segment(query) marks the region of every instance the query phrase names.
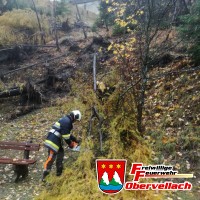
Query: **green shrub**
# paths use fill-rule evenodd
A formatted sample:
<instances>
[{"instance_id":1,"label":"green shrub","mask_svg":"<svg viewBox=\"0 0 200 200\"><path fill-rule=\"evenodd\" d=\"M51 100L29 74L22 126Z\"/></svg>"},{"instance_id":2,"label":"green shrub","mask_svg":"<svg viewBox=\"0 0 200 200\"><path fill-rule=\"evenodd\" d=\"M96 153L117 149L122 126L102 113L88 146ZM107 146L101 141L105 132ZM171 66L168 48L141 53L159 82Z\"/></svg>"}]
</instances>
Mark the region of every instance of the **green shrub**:
<instances>
[{"instance_id":1,"label":"green shrub","mask_svg":"<svg viewBox=\"0 0 200 200\"><path fill-rule=\"evenodd\" d=\"M93 33L94 32L97 32L97 25L94 23L91 29Z\"/></svg>"},{"instance_id":2,"label":"green shrub","mask_svg":"<svg viewBox=\"0 0 200 200\"><path fill-rule=\"evenodd\" d=\"M113 24L114 20L114 14L109 12L108 11L109 6L113 5L110 3L106 3L105 1L101 1L100 3L99 10L100 14L100 18L109 24Z\"/></svg>"},{"instance_id":3,"label":"green shrub","mask_svg":"<svg viewBox=\"0 0 200 200\"><path fill-rule=\"evenodd\" d=\"M126 27L121 27L120 25L116 24L113 26L113 28L112 32L113 36L117 36L122 35L125 31L126 33Z\"/></svg>"},{"instance_id":4,"label":"green shrub","mask_svg":"<svg viewBox=\"0 0 200 200\"><path fill-rule=\"evenodd\" d=\"M184 44L188 47L188 52L194 60L195 64L199 64L200 62L200 56L199 58L200 52L200 39L199 41L200 35L200 0L197 0L194 4L191 9L191 13L183 16L180 18L181 22L181 24L179 28L178 28L180 35L183 40Z\"/></svg>"}]
</instances>

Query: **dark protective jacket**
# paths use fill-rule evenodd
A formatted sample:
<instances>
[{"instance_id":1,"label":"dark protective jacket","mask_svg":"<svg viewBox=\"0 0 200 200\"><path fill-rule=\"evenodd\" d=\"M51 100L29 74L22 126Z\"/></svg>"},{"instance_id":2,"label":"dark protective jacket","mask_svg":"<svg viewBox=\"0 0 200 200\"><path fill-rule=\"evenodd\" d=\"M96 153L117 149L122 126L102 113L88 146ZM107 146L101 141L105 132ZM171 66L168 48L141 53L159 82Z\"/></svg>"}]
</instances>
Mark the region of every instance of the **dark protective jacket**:
<instances>
[{"instance_id":1,"label":"dark protective jacket","mask_svg":"<svg viewBox=\"0 0 200 200\"><path fill-rule=\"evenodd\" d=\"M47 137L44 143L44 145L52 150L57 153L59 149L62 145L62 139L64 139L69 145L70 136L71 138L70 133L73 128L73 122L70 116L68 115L64 117L59 119L52 127L52 128L49 132Z\"/></svg>"}]
</instances>

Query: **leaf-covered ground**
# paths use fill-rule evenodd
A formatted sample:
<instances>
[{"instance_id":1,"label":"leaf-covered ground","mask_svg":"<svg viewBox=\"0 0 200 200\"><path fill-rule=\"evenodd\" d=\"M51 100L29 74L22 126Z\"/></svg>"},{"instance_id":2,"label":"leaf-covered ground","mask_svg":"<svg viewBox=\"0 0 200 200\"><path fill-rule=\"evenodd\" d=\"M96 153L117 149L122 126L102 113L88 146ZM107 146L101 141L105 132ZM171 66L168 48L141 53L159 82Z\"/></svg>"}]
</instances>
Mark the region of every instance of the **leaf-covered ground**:
<instances>
[{"instance_id":1,"label":"leaf-covered ground","mask_svg":"<svg viewBox=\"0 0 200 200\"><path fill-rule=\"evenodd\" d=\"M43 164L47 156L47 152L45 147L43 147L43 142L47 133L54 121L62 116L60 115L62 107L58 106L54 106L56 107L46 108L36 111L31 114L21 117L15 120L6 122L2 122L2 125L0 129L1 133L1 140L10 141L29 141L31 138L34 143L39 143L41 146L39 152L30 152L30 158L37 159L37 163L29 166L29 176L24 180L19 181L18 183L14 183L15 177L12 165L0 165L0 199L19 200L30 200L37 196L45 186L41 181L42 174L43 168ZM1 150L0 157L23 158L23 151ZM66 153L64 159L64 163L68 162L68 160L73 158L78 153L69 152L66 148ZM52 173L55 177L55 165L52 170ZM75 131L79 128L75 126Z\"/></svg>"},{"instance_id":2,"label":"leaf-covered ground","mask_svg":"<svg viewBox=\"0 0 200 200\"><path fill-rule=\"evenodd\" d=\"M175 166L175 169L179 171L179 173L194 173L194 179L187 179L193 183L193 188L191 192L177 192L173 194L173 199L198 199L200 188L200 173L199 175L200 157L199 151L200 149L200 140L199 136L200 126L200 115L199 111L200 107L200 73L198 69L190 72L191 66L186 60L180 60L182 61L172 63L170 67L161 70L166 74L169 70L175 71L179 71L179 73L171 74L157 78L149 82L151 85L147 93L145 120L146 126L146 132L153 146L155 157L154 159L155 163L161 163ZM160 74L160 71L154 70L153 74ZM181 70L188 71L181 73Z\"/></svg>"}]
</instances>

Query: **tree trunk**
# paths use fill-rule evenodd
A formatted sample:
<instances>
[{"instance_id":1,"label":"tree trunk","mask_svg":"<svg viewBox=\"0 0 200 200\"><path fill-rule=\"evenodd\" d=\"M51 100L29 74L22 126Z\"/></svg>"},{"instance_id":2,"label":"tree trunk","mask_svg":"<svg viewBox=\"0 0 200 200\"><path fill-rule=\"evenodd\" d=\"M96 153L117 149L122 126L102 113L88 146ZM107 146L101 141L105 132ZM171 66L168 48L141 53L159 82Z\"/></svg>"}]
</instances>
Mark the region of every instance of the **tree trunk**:
<instances>
[{"instance_id":1,"label":"tree trunk","mask_svg":"<svg viewBox=\"0 0 200 200\"><path fill-rule=\"evenodd\" d=\"M53 10L54 20L54 24L55 38L56 43L57 51L60 51L60 49L58 41L57 29L56 16L56 1L54 0L53 5Z\"/></svg>"},{"instance_id":2,"label":"tree trunk","mask_svg":"<svg viewBox=\"0 0 200 200\"><path fill-rule=\"evenodd\" d=\"M77 13L80 21L82 22L81 16L78 8L77 3L76 5ZM87 35L84 27L84 23L82 27L85 39L87 38Z\"/></svg>"},{"instance_id":3,"label":"tree trunk","mask_svg":"<svg viewBox=\"0 0 200 200\"><path fill-rule=\"evenodd\" d=\"M18 0L15 0L16 8L19 9L19 7L17 1Z\"/></svg>"},{"instance_id":4,"label":"tree trunk","mask_svg":"<svg viewBox=\"0 0 200 200\"><path fill-rule=\"evenodd\" d=\"M45 44L44 33L43 33L40 21L39 17L35 4L34 0L32 0L33 5L34 9L34 10L36 14L37 19L40 32L41 37L41 41L44 45Z\"/></svg>"},{"instance_id":5,"label":"tree trunk","mask_svg":"<svg viewBox=\"0 0 200 200\"><path fill-rule=\"evenodd\" d=\"M189 14L190 12L188 8L187 4L185 0L181 0L181 7L183 7L183 12L182 10L183 13L181 14Z\"/></svg>"},{"instance_id":6,"label":"tree trunk","mask_svg":"<svg viewBox=\"0 0 200 200\"><path fill-rule=\"evenodd\" d=\"M96 53L94 53L93 62L93 76L94 88L93 88L96 93Z\"/></svg>"},{"instance_id":7,"label":"tree trunk","mask_svg":"<svg viewBox=\"0 0 200 200\"><path fill-rule=\"evenodd\" d=\"M147 82L147 78L148 66L146 65L142 67L141 77L142 75L141 82L141 86L140 93L137 106L137 112L138 110L137 117L137 123L138 131L142 134L144 130L142 122L143 122L143 114L145 99L145 95Z\"/></svg>"}]
</instances>

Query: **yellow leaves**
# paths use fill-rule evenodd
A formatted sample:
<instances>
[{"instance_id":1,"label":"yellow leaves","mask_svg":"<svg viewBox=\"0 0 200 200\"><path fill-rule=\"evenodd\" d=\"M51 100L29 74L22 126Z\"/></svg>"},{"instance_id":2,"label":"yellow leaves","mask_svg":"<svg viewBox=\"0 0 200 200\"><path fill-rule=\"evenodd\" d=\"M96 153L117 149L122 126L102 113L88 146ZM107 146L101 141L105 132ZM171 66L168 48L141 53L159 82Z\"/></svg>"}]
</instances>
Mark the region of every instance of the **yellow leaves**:
<instances>
[{"instance_id":1,"label":"yellow leaves","mask_svg":"<svg viewBox=\"0 0 200 200\"><path fill-rule=\"evenodd\" d=\"M134 37L133 37L129 39L130 44L131 43L135 43L136 42L136 38Z\"/></svg>"},{"instance_id":2,"label":"yellow leaves","mask_svg":"<svg viewBox=\"0 0 200 200\"><path fill-rule=\"evenodd\" d=\"M136 25L137 24L137 20L133 19L130 21L131 24Z\"/></svg>"},{"instance_id":3,"label":"yellow leaves","mask_svg":"<svg viewBox=\"0 0 200 200\"><path fill-rule=\"evenodd\" d=\"M143 10L139 10L135 13L138 15L140 15L144 14L144 11Z\"/></svg>"},{"instance_id":4,"label":"yellow leaves","mask_svg":"<svg viewBox=\"0 0 200 200\"><path fill-rule=\"evenodd\" d=\"M155 117L158 117L162 114L158 113L157 113L156 112Z\"/></svg>"},{"instance_id":5,"label":"yellow leaves","mask_svg":"<svg viewBox=\"0 0 200 200\"><path fill-rule=\"evenodd\" d=\"M96 83L98 88L101 92L104 92L106 88L105 84L102 82L97 81Z\"/></svg>"},{"instance_id":6,"label":"yellow leaves","mask_svg":"<svg viewBox=\"0 0 200 200\"><path fill-rule=\"evenodd\" d=\"M100 54L102 52L102 48L101 46L98 50Z\"/></svg>"},{"instance_id":7,"label":"yellow leaves","mask_svg":"<svg viewBox=\"0 0 200 200\"><path fill-rule=\"evenodd\" d=\"M174 111L176 109L173 107L168 109L170 111Z\"/></svg>"},{"instance_id":8,"label":"yellow leaves","mask_svg":"<svg viewBox=\"0 0 200 200\"><path fill-rule=\"evenodd\" d=\"M163 137L162 139L162 143L165 144L167 143L168 139L167 137Z\"/></svg>"},{"instance_id":9,"label":"yellow leaves","mask_svg":"<svg viewBox=\"0 0 200 200\"><path fill-rule=\"evenodd\" d=\"M108 12L112 12L114 10L110 7L108 7Z\"/></svg>"},{"instance_id":10,"label":"yellow leaves","mask_svg":"<svg viewBox=\"0 0 200 200\"><path fill-rule=\"evenodd\" d=\"M175 137L171 137L163 136L162 138L162 142L163 144L172 143L176 141L176 138Z\"/></svg>"},{"instance_id":11,"label":"yellow leaves","mask_svg":"<svg viewBox=\"0 0 200 200\"><path fill-rule=\"evenodd\" d=\"M113 43L111 43L108 48L108 52L109 51L112 49L113 45Z\"/></svg>"},{"instance_id":12,"label":"yellow leaves","mask_svg":"<svg viewBox=\"0 0 200 200\"><path fill-rule=\"evenodd\" d=\"M155 108L158 112L163 110L165 108L161 107L163 106L157 105Z\"/></svg>"},{"instance_id":13,"label":"yellow leaves","mask_svg":"<svg viewBox=\"0 0 200 200\"><path fill-rule=\"evenodd\" d=\"M176 167L174 168L179 170L181 168L179 163L176 163L174 167Z\"/></svg>"},{"instance_id":14,"label":"yellow leaves","mask_svg":"<svg viewBox=\"0 0 200 200\"><path fill-rule=\"evenodd\" d=\"M141 10L140 13L141 15L144 14L144 11Z\"/></svg>"},{"instance_id":15,"label":"yellow leaves","mask_svg":"<svg viewBox=\"0 0 200 200\"><path fill-rule=\"evenodd\" d=\"M129 16L125 19L127 20L131 20L133 17L133 15Z\"/></svg>"},{"instance_id":16,"label":"yellow leaves","mask_svg":"<svg viewBox=\"0 0 200 200\"><path fill-rule=\"evenodd\" d=\"M136 14L131 13L127 16L125 16L125 15L128 5L127 3L120 3L110 0L111 1L108 0L104 1L108 4L109 2L109 7L107 9L108 13L112 13L111 12L115 13L115 18L116 18L115 20L116 24L120 26L121 27L125 27L129 24L133 24L131 25L137 24L137 20L134 19L135 15ZM143 13L143 11L139 10L137 13L138 15ZM129 30L130 32L130 29Z\"/></svg>"},{"instance_id":17,"label":"yellow leaves","mask_svg":"<svg viewBox=\"0 0 200 200\"><path fill-rule=\"evenodd\" d=\"M192 100L195 101L200 98L198 96L194 96L193 95Z\"/></svg>"},{"instance_id":18,"label":"yellow leaves","mask_svg":"<svg viewBox=\"0 0 200 200\"><path fill-rule=\"evenodd\" d=\"M133 43L137 40L133 37L128 40L124 42L119 44L120 43L111 43L109 47L108 46L108 51L113 50L113 54L116 55L117 60L124 58L128 58L127 59L131 57L133 50L134 52Z\"/></svg>"},{"instance_id":19,"label":"yellow leaves","mask_svg":"<svg viewBox=\"0 0 200 200\"><path fill-rule=\"evenodd\" d=\"M171 106L168 110L169 111L173 111L180 108L180 105L176 104L175 105L174 104L172 108Z\"/></svg>"},{"instance_id":20,"label":"yellow leaves","mask_svg":"<svg viewBox=\"0 0 200 200\"><path fill-rule=\"evenodd\" d=\"M121 27L125 27L129 24L128 23L121 19L117 18L118 19L115 19L116 24L120 26Z\"/></svg>"},{"instance_id":21,"label":"yellow leaves","mask_svg":"<svg viewBox=\"0 0 200 200\"><path fill-rule=\"evenodd\" d=\"M113 43L108 47L108 51L112 50L114 55L115 55L115 60L121 61L119 60L121 59L124 63L124 59L128 59L127 60L131 58L135 49L134 46L134 44L136 41L135 37L131 37L134 32L134 31L130 29L130 26L133 25L137 24L137 20L135 18L136 14L143 14L143 12L142 10L138 10L138 13L134 12L126 12L129 5L131 4L120 2L120 3L113 0L103 0L108 4L109 2L109 5L107 9L108 13L109 13L113 12L115 16L115 24L120 28L126 32L130 33L130 38L126 39L126 41L120 41L120 44L114 43Z\"/></svg>"},{"instance_id":22,"label":"yellow leaves","mask_svg":"<svg viewBox=\"0 0 200 200\"><path fill-rule=\"evenodd\" d=\"M126 8L121 8L117 13L118 17L122 17L124 15L125 9Z\"/></svg>"},{"instance_id":23,"label":"yellow leaves","mask_svg":"<svg viewBox=\"0 0 200 200\"><path fill-rule=\"evenodd\" d=\"M127 32L130 33L132 31L128 26L127 28Z\"/></svg>"},{"instance_id":24,"label":"yellow leaves","mask_svg":"<svg viewBox=\"0 0 200 200\"><path fill-rule=\"evenodd\" d=\"M130 20L126 20L118 18L116 19L115 20L116 24L117 24L121 27L125 27L130 24L134 25L137 24L137 20L136 20L132 18Z\"/></svg>"}]
</instances>

